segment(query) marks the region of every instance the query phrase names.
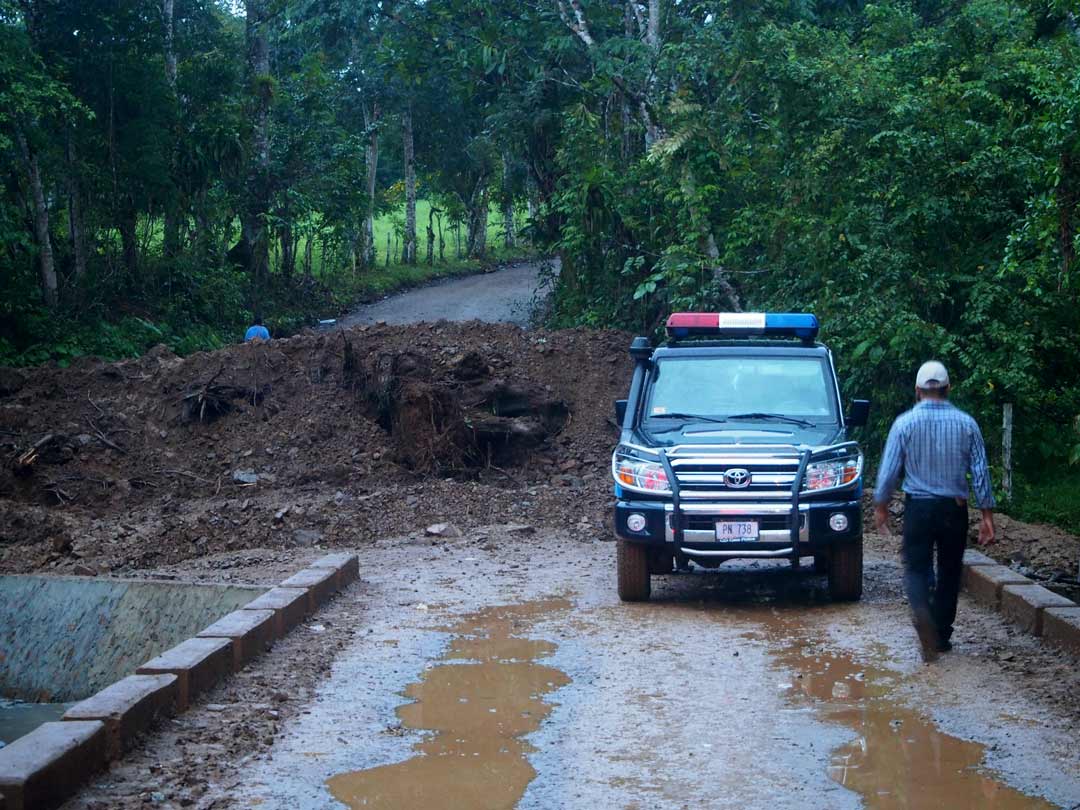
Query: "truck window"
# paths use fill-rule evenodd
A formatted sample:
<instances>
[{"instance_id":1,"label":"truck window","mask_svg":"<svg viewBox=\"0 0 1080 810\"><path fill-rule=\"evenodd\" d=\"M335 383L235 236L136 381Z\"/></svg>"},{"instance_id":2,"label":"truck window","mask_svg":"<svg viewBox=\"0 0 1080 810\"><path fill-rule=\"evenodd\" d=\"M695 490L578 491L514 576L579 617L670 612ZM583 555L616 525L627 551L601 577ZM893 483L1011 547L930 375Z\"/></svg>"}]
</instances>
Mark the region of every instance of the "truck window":
<instances>
[{"instance_id":1,"label":"truck window","mask_svg":"<svg viewBox=\"0 0 1080 810\"><path fill-rule=\"evenodd\" d=\"M667 413L687 413L716 416L755 412L777 413L800 417L828 418L835 422L835 393L830 383L831 379L823 359L814 357L766 356L744 357L743 356L666 358L657 362L645 411L646 416L660 416Z\"/></svg>"}]
</instances>

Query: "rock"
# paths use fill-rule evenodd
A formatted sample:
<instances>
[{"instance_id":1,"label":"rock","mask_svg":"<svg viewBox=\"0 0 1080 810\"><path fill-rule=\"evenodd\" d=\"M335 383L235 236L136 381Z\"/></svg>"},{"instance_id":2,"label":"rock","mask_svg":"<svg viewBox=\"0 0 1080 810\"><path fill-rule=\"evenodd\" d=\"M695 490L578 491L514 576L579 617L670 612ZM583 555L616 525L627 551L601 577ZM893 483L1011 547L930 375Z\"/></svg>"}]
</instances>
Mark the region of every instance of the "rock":
<instances>
[{"instance_id":1,"label":"rock","mask_svg":"<svg viewBox=\"0 0 1080 810\"><path fill-rule=\"evenodd\" d=\"M26 378L23 373L11 368L0 368L0 396L9 396L21 390L25 386Z\"/></svg>"},{"instance_id":2,"label":"rock","mask_svg":"<svg viewBox=\"0 0 1080 810\"><path fill-rule=\"evenodd\" d=\"M72 573L77 576L82 576L93 577L98 576L98 571L92 567L80 564L75 566L72 570Z\"/></svg>"},{"instance_id":3,"label":"rock","mask_svg":"<svg viewBox=\"0 0 1080 810\"><path fill-rule=\"evenodd\" d=\"M462 537L463 533L455 525L448 523L439 523L426 527L425 532L428 536L447 537Z\"/></svg>"},{"instance_id":4,"label":"rock","mask_svg":"<svg viewBox=\"0 0 1080 810\"><path fill-rule=\"evenodd\" d=\"M512 524L506 524L503 528L505 532L513 534L531 535L536 533L535 527L525 524L510 523Z\"/></svg>"},{"instance_id":5,"label":"rock","mask_svg":"<svg viewBox=\"0 0 1080 810\"><path fill-rule=\"evenodd\" d=\"M61 554L70 552L72 548L72 543L71 539L65 536L53 536L50 541L50 545L54 553Z\"/></svg>"},{"instance_id":6,"label":"rock","mask_svg":"<svg viewBox=\"0 0 1080 810\"><path fill-rule=\"evenodd\" d=\"M232 476L235 481L242 484L256 484L259 480L259 476L252 470L244 470L238 469L233 471Z\"/></svg>"},{"instance_id":7,"label":"rock","mask_svg":"<svg viewBox=\"0 0 1080 810\"><path fill-rule=\"evenodd\" d=\"M289 513L291 507L287 506L275 513L274 518L274 522L282 522L285 516Z\"/></svg>"},{"instance_id":8,"label":"rock","mask_svg":"<svg viewBox=\"0 0 1080 810\"><path fill-rule=\"evenodd\" d=\"M299 529L293 532L293 543L298 546L308 547L317 545L321 543L323 539L322 533L316 530L306 529Z\"/></svg>"}]
</instances>

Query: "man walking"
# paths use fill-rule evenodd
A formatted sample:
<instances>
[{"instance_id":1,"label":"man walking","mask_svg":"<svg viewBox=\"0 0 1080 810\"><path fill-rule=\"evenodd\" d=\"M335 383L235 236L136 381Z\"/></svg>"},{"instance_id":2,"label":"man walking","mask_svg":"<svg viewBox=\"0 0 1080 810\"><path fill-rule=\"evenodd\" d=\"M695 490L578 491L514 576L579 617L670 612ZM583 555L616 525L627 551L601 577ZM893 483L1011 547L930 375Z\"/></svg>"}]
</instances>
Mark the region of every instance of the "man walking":
<instances>
[{"instance_id":1,"label":"man walking","mask_svg":"<svg viewBox=\"0 0 1080 810\"><path fill-rule=\"evenodd\" d=\"M905 587L925 662L934 661L940 653L950 650L968 528L969 481L982 516L979 528L979 544L988 545L995 537L993 514L994 501L983 437L974 419L948 402L950 383L947 369L938 361L928 361L921 366L916 377L916 405L896 419L890 431L879 470L875 492L875 523L880 531L887 531L888 504L902 474L904 478L905 505L902 548ZM934 557L936 551L937 563L935 576Z\"/></svg>"}]
</instances>

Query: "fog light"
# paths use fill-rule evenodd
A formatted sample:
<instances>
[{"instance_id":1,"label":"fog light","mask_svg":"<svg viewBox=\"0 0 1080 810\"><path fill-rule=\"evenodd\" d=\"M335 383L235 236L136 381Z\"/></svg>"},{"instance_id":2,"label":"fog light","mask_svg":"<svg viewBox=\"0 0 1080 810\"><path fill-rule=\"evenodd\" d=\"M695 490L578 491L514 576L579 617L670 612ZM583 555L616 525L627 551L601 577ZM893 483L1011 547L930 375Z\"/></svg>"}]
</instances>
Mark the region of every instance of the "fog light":
<instances>
[{"instance_id":1,"label":"fog light","mask_svg":"<svg viewBox=\"0 0 1080 810\"><path fill-rule=\"evenodd\" d=\"M841 513L833 513L829 519L829 525L832 530L836 532L843 532L848 529L849 523L847 516Z\"/></svg>"},{"instance_id":2,"label":"fog light","mask_svg":"<svg viewBox=\"0 0 1080 810\"><path fill-rule=\"evenodd\" d=\"M647 522L645 516L639 513L631 513L627 518L627 526L630 531L635 532L640 532L644 530Z\"/></svg>"}]
</instances>

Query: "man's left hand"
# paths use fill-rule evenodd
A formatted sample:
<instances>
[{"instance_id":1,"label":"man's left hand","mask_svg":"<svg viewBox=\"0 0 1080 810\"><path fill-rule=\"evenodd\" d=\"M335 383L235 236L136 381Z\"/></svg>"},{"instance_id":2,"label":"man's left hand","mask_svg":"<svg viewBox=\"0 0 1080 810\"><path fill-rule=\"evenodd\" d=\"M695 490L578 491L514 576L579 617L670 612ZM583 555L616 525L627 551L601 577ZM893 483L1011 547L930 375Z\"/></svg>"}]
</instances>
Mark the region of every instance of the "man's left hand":
<instances>
[{"instance_id":1,"label":"man's left hand","mask_svg":"<svg viewBox=\"0 0 1080 810\"><path fill-rule=\"evenodd\" d=\"M981 546L988 546L994 542L996 534L992 511L988 509L983 509L979 528L978 541Z\"/></svg>"}]
</instances>

